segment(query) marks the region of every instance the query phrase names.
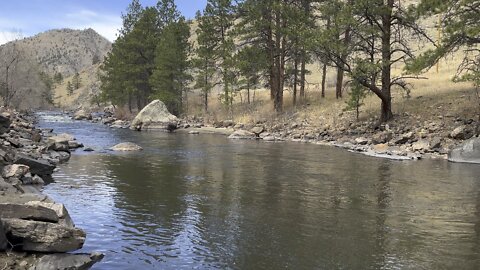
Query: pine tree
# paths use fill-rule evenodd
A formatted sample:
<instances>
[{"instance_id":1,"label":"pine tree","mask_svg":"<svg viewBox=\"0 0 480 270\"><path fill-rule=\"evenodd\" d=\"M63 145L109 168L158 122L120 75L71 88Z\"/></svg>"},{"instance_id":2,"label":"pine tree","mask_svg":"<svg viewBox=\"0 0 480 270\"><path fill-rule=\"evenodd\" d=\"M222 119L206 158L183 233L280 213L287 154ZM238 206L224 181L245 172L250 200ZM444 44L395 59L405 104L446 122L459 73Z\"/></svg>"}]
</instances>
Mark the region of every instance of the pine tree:
<instances>
[{"instance_id":1,"label":"pine tree","mask_svg":"<svg viewBox=\"0 0 480 270\"><path fill-rule=\"evenodd\" d=\"M250 105L251 99L250 91L257 88L259 86L263 72L265 69L266 63L265 54L260 50L256 47L250 46L246 46L241 49L237 55L237 67L241 76L243 77L243 80L240 80L241 88L247 90L247 101Z\"/></svg>"},{"instance_id":2,"label":"pine tree","mask_svg":"<svg viewBox=\"0 0 480 270\"><path fill-rule=\"evenodd\" d=\"M81 86L81 81L80 74L77 72L76 72L73 77L72 82L73 89L76 90L80 88Z\"/></svg>"},{"instance_id":3,"label":"pine tree","mask_svg":"<svg viewBox=\"0 0 480 270\"><path fill-rule=\"evenodd\" d=\"M217 42L211 38L213 30L212 22L209 18L205 17L199 12L197 12L196 17L198 24L198 29L196 30L197 38L197 44L194 57L192 63L195 70L195 88L202 90L204 111L208 112L208 104L209 96L215 84L214 80L214 76L216 72L217 54L216 56L215 50L217 46Z\"/></svg>"},{"instance_id":4,"label":"pine tree","mask_svg":"<svg viewBox=\"0 0 480 270\"><path fill-rule=\"evenodd\" d=\"M177 22L170 22L164 27L156 49L155 65L155 69L150 79L150 82L154 91L153 96L162 100L167 106L172 113L177 115L182 112L183 102L183 98L186 93L188 84L191 79L189 72L188 74L190 45L188 39L190 35L190 28L184 18L180 18Z\"/></svg>"},{"instance_id":5,"label":"pine tree","mask_svg":"<svg viewBox=\"0 0 480 270\"><path fill-rule=\"evenodd\" d=\"M72 95L74 91L74 87L72 83L69 81L68 80L67 87L67 93L68 95Z\"/></svg>"},{"instance_id":6,"label":"pine tree","mask_svg":"<svg viewBox=\"0 0 480 270\"><path fill-rule=\"evenodd\" d=\"M380 123L393 119L391 90L394 85L407 90L405 79L412 77L403 75L393 76L391 70L393 64L407 62L413 55L410 40L414 37L422 37L426 34L407 11L408 5L400 6L395 4L394 0L381 1L371 0L359 0L349 5L345 5L340 1L326 1L324 5L338 5L342 7L332 18L331 28L327 31L320 31L318 38L318 50L324 59L333 63L347 73L355 83L361 84L375 94L382 102L381 106ZM350 42L336 38L348 28L352 29L349 35Z\"/></svg>"}]
</instances>

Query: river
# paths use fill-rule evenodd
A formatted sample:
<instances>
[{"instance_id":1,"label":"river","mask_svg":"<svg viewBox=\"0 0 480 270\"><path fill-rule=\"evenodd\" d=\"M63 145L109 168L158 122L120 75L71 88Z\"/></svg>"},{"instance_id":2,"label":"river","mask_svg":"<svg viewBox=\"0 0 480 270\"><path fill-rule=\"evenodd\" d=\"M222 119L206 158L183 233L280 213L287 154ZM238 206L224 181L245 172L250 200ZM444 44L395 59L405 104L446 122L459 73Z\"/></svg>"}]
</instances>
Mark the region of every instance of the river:
<instances>
[{"instance_id":1,"label":"river","mask_svg":"<svg viewBox=\"0 0 480 270\"><path fill-rule=\"evenodd\" d=\"M107 256L92 269L369 269L480 269L480 166L449 163L443 160L393 161L366 156L331 147L297 143L271 143L251 141L234 141L220 135L198 135L139 132L109 128L104 125L72 120L60 114L41 113L39 127L54 128L57 133L68 132L96 152L75 151L68 163L60 165L54 176L55 183L45 186L45 192L56 200L65 204L77 226L87 231L87 240L81 252L100 251ZM104 149L125 141L135 142L146 150L134 153L113 153Z\"/></svg>"}]
</instances>

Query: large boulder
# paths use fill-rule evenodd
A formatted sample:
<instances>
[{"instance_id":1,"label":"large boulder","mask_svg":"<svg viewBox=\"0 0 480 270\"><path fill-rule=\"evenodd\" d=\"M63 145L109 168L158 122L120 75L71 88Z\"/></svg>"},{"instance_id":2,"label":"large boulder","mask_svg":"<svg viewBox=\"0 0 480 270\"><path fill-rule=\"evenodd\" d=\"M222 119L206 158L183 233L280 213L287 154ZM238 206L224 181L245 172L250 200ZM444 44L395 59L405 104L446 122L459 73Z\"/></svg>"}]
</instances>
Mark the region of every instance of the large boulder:
<instances>
[{"instance_id":1,"label":"large boulder","mask_svg":"<svg viewBox=\"0 0 480 270\"><path fill-rule=\"evenodd\" d=\"M95 263L99 262L103 259L104 255L100 253L93 253L91 254L50 254L42 256L29 270L86 270L91 268Z\"/></svg>"},{"instance_id":2,"label":"large boulder","mask_svg":"<svg viewBox=\"0 0 480 270\"><path fill-rule=\"evenodd\" d=\"M228 137L230 139L256 139L257 137L255 133L249 131L243 130L237 130Z\"/></svg>"},{"instance_id":3,"label":"large boulder","mask_svg":"<svg viewBox=\"0 0 480 270\"><path fill-rule=\"evenodd\" d=\"M121 143L114 146L110 148L110 150L115 151L139 151L144 149L140 146L136 144L129 142L124 142L126 143Z\"/></svg>"},{"instance_id":4,"label":"large boulder","mask_svg":"<svg viewBox=\"0 0 480 270\"><path fill-rule=\"evenodd\" d=\"M29 166L21 164L11 164L13 165L8 165L3 168L2 173L2 177L7 178L7 179L12 177L20 179L21 178L27 174L30 171Z\"/></svg>"},{"instance_id":5,"label":"large boulder","mask_svg":"<svg viewBox=\"0 0 480 270\"><path fill-rule=\"evenodd\" d=\"M130 126L130 129L136 130L157 129L168 130L170 131L176 129L178 120L176 116L170 113L165 105L162 101L158 100L154 100L140 111L136 117L135 117Z\"/></svg>"},{"instance_id":6,"label":"large boulder","mask_svg":"<svg viewBox=\"0 0 480 270\"><path fill-rule=\"evenodd\" d=\"M53 210L39 205L28 205L16 204L4 203L0 205L0 218L12 218L28 220L44 221L49 222L53 222L57 223L59 220L57 213Z\"/></svg>"},{"instance_id":7,"label":"large boulder","mask_svg":"<svg viewBox=\"0 0 480 270\"><path fill-rule=\"evenodd\" d=\"M18 164L22 164L26 165L30 167L30 173L38 175L42 177L44 176L48 176L52 174L55 168L56 167L48 162L48 161L40 159L38 160L31 158L26 155L22 154L18 154L15 158L14 162L12 163Z\"/></svg>"},{"instance_id":8,"label":"large boulder","mask_svg":"<svg viewBox=\"0 0 480 270\"><path fill-rule=\"evenodd\" d=\"M79 229L52 223L18 219L2 219L2 220L7 237L10 243L15 247L23 251L46 252L70 252L82 248L85 241L86 236L85 232Z\"/></svg>"},{"instance_id":9,"label":"large boulder","mask_svg":"<svg viewBox=\"0 0 480 270\"><path fill-rule=\"evenodd\" d=\"M480 164L480 137L476 137L469 140L463 143L463 144L456 148L451 151L448 156L448 160L452 162L469 163L473 163Z\"/></svg>"},{"instance_id":10,"label":"large boulder","mask_svg":"<svg viewBox=\"0 0 480 270\"><path fill-rule=\"evenodd\" d=\"M37 206L44 207L50 209L54 211L58 217L59 220L58 223L69 227L73 227L75 226L68 212L68 211L63 204L57 203L46 202L36 201L31 201L26 203L26 205L33 206Z\"/></svg>"},{"instance_id":11,"label":"large boulder","mask_svg":"<svg viewBox=\"0 0 480 270\"><path fill-rule=\"evenodd\" d=\"M91 114L89 114L84 110L80 110L76 112L75 112L73 117L75 121L76 120L91 120L92 118Z\"/></svg>"}]
</instances>

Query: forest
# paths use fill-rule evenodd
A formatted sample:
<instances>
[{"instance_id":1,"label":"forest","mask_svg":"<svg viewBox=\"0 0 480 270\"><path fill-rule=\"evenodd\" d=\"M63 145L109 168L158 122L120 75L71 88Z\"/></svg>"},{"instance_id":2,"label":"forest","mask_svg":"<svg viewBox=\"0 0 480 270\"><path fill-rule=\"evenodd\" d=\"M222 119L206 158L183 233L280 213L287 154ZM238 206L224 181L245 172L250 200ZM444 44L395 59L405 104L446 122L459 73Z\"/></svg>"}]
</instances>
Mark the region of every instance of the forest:
<instances>
[{"instance_id":1,"label":"forest","mask_svg":"<svg viewBox=\"0 0 480 270\"><path fill-rule=\"evenodd\" d=\"M257 89L268 90L272 106L271 110L278 114L284 112L284 92L290 90L293 106L305 103L306 77L312 72L308 68L314 63L322 69L321 96L325 98L327 70L335 70L335 98L340 99L344 98L348 109L357 111L367 95L375 96L380 102L378 113L379 124L390 120L395 116L392 112L392 91L399 90L408 95L412 89L411 81L424 78L422 74L434 66L443 58L453 53L461 52L462 60L458 66L454 81L469 81L476 87L480 85L479 55L480 29L479 22L480 2L473 0L429 0L415 1L393 0L245 0L241 1L221 0L208 0L205 10L197 13L195 20L188 20L181 15L173 0L161 0L153 7L143 7L138 0L133 0L122 17L123 26L116 41L101 68L100 76L102 93L101 100L131 110L139 110L154 99L161 99L173 114L180 115L188 111L188 96L192 92L201 93L203 112L209 112L212 100L218 100L227 111L238 104L238 95L247 103L251 103L251 92ZM422 22L433 18L438 18L437 28L441 35L433 37ZM428 48L419 51L418 47Z\"/></svg>"}]
</instances>

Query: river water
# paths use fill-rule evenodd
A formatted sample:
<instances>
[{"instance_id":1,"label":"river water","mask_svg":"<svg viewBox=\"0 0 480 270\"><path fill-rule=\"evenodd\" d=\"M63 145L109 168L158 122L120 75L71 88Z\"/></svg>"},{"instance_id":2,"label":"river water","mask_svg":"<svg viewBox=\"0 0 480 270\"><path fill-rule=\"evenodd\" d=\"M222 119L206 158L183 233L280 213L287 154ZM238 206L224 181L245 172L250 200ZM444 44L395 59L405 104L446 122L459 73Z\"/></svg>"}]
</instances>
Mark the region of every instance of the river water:
<instances>
[{"instance_id":1,"label":"river water","mask_svg":"<svg viewBox=\"0 0 480 270\"><path fill-rule=\"evenodd\" d=\"M98 150L90 153L77 150L67 164L60 165L54 176L56 182L47 186L44 191L57 201L65 203L76 225L87 231L87 240L81 252L99 251L106 254L104 260L92 269L459 269L480 269L480 166L433 160L401 162L368 157L336 148L298 143L271 143L251 141L233 141L219 135L197 135L135 132L127 130L110 129L102 125L70 120L61 114L40 114L40 127L54 128L57 133L69 132L86 145ZM115 153L104 150L118 142L132 141L144 147L145 151L134 153Z\"/></svg>"}]
</instances>

